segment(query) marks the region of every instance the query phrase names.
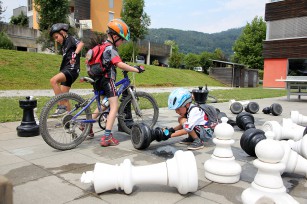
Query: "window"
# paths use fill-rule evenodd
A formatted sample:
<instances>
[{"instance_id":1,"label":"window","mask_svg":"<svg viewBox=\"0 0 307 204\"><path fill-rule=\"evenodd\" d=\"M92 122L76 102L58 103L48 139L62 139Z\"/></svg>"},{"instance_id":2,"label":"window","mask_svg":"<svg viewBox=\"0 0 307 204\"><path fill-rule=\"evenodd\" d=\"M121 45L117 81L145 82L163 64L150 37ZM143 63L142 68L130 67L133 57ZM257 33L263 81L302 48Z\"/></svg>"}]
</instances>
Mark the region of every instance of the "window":
<instances>
[{"instance_id":1,"label":"window","mask_svg":"<svg viewBox=\"0 0 307 204\"><path fill-rule=\"evenodd\" d=\"M109 21L110 21L114 19L114 12L109 11Z\"/></svg>"},{"instance_id":2,"label":"window","mask_svg":"<svg viewBox=\"0 0 307 204\"><path fill-rule=\"evenodd\" d=\"M32 11L32 9L33 5L32 0L28 0L28 11Z\"/></svg>"},{"instance_id":3,"label":"window","mask_svg":"<svg viewBox=\"0 0 307 204\"><path fill-rule=\"evenodd\" d=\"M114 6L114 0L109 0L109 8L113 8Z\"/></svg>"},{"instance_id":4,"label":"window","mask_svg":"<svg viewBox=\"0 0 307 204\"><path fill-rule=\"evenodd\" d=\"M288 76L307 76L307 59L289 59L288 62Z\"/></svg>"}]
</instances>

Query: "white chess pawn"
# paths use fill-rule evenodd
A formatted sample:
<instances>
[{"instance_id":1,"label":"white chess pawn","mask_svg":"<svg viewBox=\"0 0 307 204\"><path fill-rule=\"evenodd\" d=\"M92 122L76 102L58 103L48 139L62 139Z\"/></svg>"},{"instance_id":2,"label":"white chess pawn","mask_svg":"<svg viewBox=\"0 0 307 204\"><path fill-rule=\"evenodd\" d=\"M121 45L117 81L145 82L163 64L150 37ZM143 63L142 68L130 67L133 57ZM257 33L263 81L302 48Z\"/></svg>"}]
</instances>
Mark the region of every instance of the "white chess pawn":
<instances>
[{"instance_id":1,"label":"white chess pawn","mask_svg":"<svg viewBox=\"0 0 307 204\"><path fill-rule=\"evenodd\" d=\"M127 194L131 193L134 185L143 184L153 184L166 185L177 188L180 194L186 194L189 192L193 192L197 191L198 185L198 177L196 161L193 153L189 151L185 152L178 150L175 154L173 158L161 163L151 165L135 167L131 163L129 159L125 159L124 162L118 165L112 165L101 163L96 163L94 171L88 171L82 174L81 179L81 183L92 183L96 193L101 193L115 188L118 190L122 189Z\"/></svg>"},{"instance_id":2,"label":"white chess pawn","mask_svg":"<svg viewBox=\"0 0 307 204\"><path fill-rule=\"evenodd\" d=\"M215 149L212 155L211 154L211 159L207 160L204 164L205 173L205 177L210 180L215 182L222 183L233 183L238 182L240 178L240 174L242 170L241 166L236 162L231 149L231 145L234 144L234 140L232 138L234 131L233 127L227 123L227 117L221 117L222 123L218 124L215 128L214 133L215 137L213 141L216 145Z\"/></svg>"},{"instance_id":3,"label":"white chess pawn","mask_svg":"<svg viewBox=\"0 0 307 204\"><path fill-rule=\"evenodd\" d=\"M295 123L299 125L306 126L307 126L307 116L305 116L301 114L297 111L291 111L290 116L291 114L291 120Z\"/></svg>"},{"instance_id":4,"label":"white chess pawn","mask_svg":"<svg viewBox=\"0 0 307 204\"><path fill-rule=\"evenodd\" d=\"M270 139L266 139L260 141L256 146L255 151L258 159L255 159L253 163L258 170L253 182L250 187L242 192L241 197L243 204L254 204L263 198L267 198L275 203L292 204L298 204L298 202L292 198L289 194L286 193L286 189L284 185L280 174L285 168L285 164L281 162L285 152L280 142Z\"/></svg>"},{"instance_id":5,"label":"white chess pawn","mask_svg":"<svg viewBox=\"0 0 307 204\"><path fill-rule=\"evenodd\" d=\"M297 152L300 155L306 159L307 159L307 136L306 134L303 138L297 141L292 140L288 140L287 142L293 151Z\"/></svg>"},{"instance_id":6,"label":"white chess pawn","mask_svg":"<svg viewBox=\"0 0 307 204\"><path fill-rule=\"evenodd\" d=\"M291 139L296 141L302 138L304 134L306 128L302 126L296 124L291 121L293 120L289 119L283 118L282 127L278 122L274 121L266 121L262 126L262 130L265 132L270 131L274 132L274 138L269 138L271 139L278 140Z\"/></svg>"}]
</instances>

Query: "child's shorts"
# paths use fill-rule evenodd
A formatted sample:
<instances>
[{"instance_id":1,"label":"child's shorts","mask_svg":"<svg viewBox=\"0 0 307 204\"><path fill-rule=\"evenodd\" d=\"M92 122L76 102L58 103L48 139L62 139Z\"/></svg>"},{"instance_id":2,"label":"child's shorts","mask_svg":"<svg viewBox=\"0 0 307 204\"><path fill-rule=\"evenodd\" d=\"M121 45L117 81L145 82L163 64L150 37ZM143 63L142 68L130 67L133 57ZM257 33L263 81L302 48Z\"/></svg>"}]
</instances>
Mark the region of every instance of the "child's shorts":
<instances>
[{"instance_id":1,"label":"child's shorts","mask_svg":"<svg viewBox=\"0 0 307 204\"><path fill-rule=\"evenodd\" d=\"M212 139L213 135L213 130L210 128L205 127L202 125L197 125L199 126L195 126L194 129L194 130L199 138L203 141L206 142Z\"/></svg>"}]
</instances>

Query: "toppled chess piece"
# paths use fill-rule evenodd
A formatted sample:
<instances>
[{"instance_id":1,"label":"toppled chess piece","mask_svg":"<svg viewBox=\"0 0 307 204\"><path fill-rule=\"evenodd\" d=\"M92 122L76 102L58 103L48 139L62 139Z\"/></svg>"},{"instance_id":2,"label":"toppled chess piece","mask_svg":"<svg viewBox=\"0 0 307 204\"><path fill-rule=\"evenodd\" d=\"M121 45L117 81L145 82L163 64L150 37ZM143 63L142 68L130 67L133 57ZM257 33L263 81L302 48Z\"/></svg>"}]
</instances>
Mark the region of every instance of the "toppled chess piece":
<instances>
[{"instance_id":1,"label":"toppled chess piece","mask_svg":"<svg viewBox=\"0 0 307 204\"><path fill-rule=\"evenodd\" d=\"M298 204L298 202L286 192L286 189L283 183L280 172L283 172L285 168L285 164L281 162L285 154L285 150L281 144L277 141L270 139L266 139L260 141L257 145L255 151L258 158L254 160L253 164L258 170L253 182L249 188L243 191L241 197L243 204L255 204L264 197L275 203L285 203Z\"/></svg>"},{"instance_id":2,"label":"toppled chess piece","mask_svg":"<svg viewBox=\"0 0 307 204\"><path fill-rule=\"evenodd\" d=\"M297 111L291 111L290 116L291 114L291 120L295 123L299 125L304 126L306 127L307 125L307 116L305 116L301 114Z\"/></svg>"},{"instance_id":3,"label":"toppled chess piece","mask_svg":"<svg viewBox=\"0 0 307 204\"><path fill-rule=\"evenodd\" d=\"M156 141L160 142L160 141L169 139L170 138L166 136L164 131L167 131L167 127L166 129L163 129L159 127L153 128L155 129L150 128L147 124L143 123L137 123L133 125L131 129L131 141L135 149L136 149L140 150L145 149L149 146L152 141Z\"/></svg>"},{"instance_id":4,"label":"toppled chess piece","mask_svg":"<svg viewBox=\"0 0 307 204\"><path fill-rule=\"evenodd\" d=\"M286 168L285 167L285 172L291 173L295 173L303 175L307 178L307 159L306 159L293 150L291 148L287 141L283 140L281 141L273 140L275 141L280 142L285 152L282 159L281 158L281 163L285 164ZM244 146L241 145L242 148L246 153L252 156L256 155L256 151L255 151L257 146L262 140L266 140L266 138L270 138L268 140L272 140L271 138L274 138L274 134L272 131L268 131L264 133L262 130L252 129L248 129L250 130L245 131L241 138L240 145L243 139L244 142ZM244 134L247 132L249 132L248 138L245 138Z\"/></svg>"},{"instance_id":5,"label":"toppled chess piece","mask_svg":"<svg viewBox=\"0 0 307 204\"><path fill-rule=\"evenodd\" d=\"M246 130L251 128L255 128L254 122L254 118L253 115L247 112L243 112L239 114L238 114L236 118L236 123L239 128L243 130Z\"/></svg>"},{"instance_id":6,"label":"toppled chess piece","mask_svg":"<svg viewBox=\"0 0 307 204\"><path fill-rule=\"evenodd\" d=\"M227 123L228 118L224 117L220 119L223 121L215 127L215 137L213 141L216 145L213 154L211 155L211 159L207 160L204 164L205 173L205 177L210 180L215 182L222 183L233 183L238 182L240 178L240 174L242 170L241 166L236 162L230 145L234 144L234 140L232 138L234 131L233 127Z\"/></svg>"},{"instance_id":7,"label":"toppled chess piece","mask_svg":"<svg viewBox=\"0 0 307 204\"><path fill-rule=\"evenodd\" d=\"M277 140L291 139L296 141L300 139L306 134L307 134L307 128L296 124L292 122L292 120L288 118L283 118L282 123L282 125L275 121L266 121L262 126L262 130L265 132L270 131L274 132L274 138L270 138L272 139Z\"/></svg>"},{"instance_id":8,"label":"toppled chess piece","mask_svg":"<svg viewBox=\"0 0 307 204\"><path fill-rule=\"evenodd\" d=\"M273 103L270 107L266 107L261 111L265 114L269 114L272 113L272 115L277 116L281 114L283 110L281 105L277 103Z\"/></svg>"},{"instance_id":9,"label":"toppled chess piece","mask_svg":"<svg viewBox=\"0 0 307 204\"><path fill-rule=\"evenodd\" d=\"M242 112L243 110L243 109L247 112L254 114L258 112L259 110L259 104L255 102L245 101L240 101L230 100L230 109L233 114L238 114Z\"/></svg>"},{"instance_id":10,"label":"toppled chess piece","mask_svg":"<svg viewBox=\"0 0 307 204\"><path fill-rule=\"evenodd\" d=\"M195 157L193 153L189 151L184 152L178 149L172 159L169 159L165 162L144 166L137 167L132 165L130 159L125 159L120 165L113 165L102 163L96 163L95 166L94 171L88 171L83 173L81 177L81 182L84 183L93 184L96 193L102 193L113 189L122 190L127 194L131 193L134 185L142 184L146 184L150 185L154 184L163 185L167 185L171 187L176 187L180 194L186 194L189 192L193 192L197 191L198 185L198 175ZM116 176L109 176L114 175Z\"/></svg>"}]
</instances>

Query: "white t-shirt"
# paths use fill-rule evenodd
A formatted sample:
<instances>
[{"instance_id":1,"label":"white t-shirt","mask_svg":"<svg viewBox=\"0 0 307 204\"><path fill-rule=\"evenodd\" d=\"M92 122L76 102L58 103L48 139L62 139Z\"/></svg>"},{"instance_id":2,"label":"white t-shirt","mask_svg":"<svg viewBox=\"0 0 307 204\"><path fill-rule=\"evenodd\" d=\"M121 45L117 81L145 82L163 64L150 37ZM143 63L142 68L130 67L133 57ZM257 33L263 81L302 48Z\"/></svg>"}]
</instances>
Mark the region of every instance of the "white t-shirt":
<instances>
[{"instance_id":1,"label":"white t-shirt","mask_svg":"<svg viewBox=\"0 0 307 204\"><path fill-rule=\"evenodd\" d=\"M183 127L187 132L191 132L194 128L195 126L202 125L206 125L206 124L208 121L207 114L206 116L205 112L199 107L192 108L197 105L191 104L188 110L187 120L184 124Z\"/></svg>"}]
</instances>

